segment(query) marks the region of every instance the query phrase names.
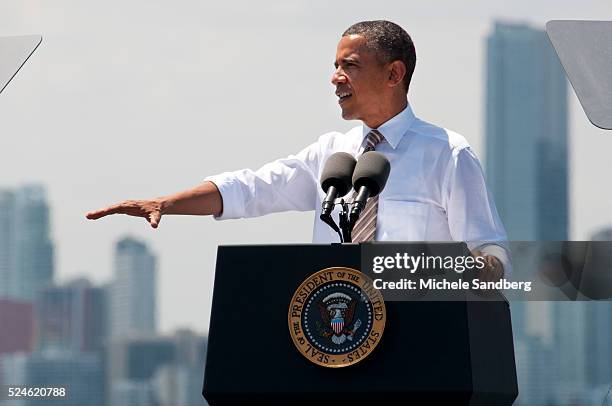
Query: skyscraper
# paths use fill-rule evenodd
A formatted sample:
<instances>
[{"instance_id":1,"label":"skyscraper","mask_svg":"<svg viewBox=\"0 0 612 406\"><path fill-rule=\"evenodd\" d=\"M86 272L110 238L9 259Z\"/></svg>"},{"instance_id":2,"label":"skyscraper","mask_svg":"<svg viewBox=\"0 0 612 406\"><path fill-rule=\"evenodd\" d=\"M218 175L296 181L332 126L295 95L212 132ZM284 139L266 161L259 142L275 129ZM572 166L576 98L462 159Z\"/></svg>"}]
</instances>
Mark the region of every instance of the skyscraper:
<instances>
[{"instance_id":1,"label":"skyscraper","mask_svg":"<svg viewBox=\"0 0 612 406\"><path fill-rule=\"evenodd\" d=\"M207 343L207 339L189 330L180 330L170 337L127 338L114 340L109 347L109 397L114 405L128 404L127 405L185 406L206 405L201 394Z\"/></svg>"},{"instance_id":2,"label":"skyscraper","mask_svg":"<svg viewBox=\"0 0 612 406\"><path fill-rule=\"evenodd\" d=\"M568 239L567 81L561 65L544 31L521 24L510 24L497 22L487 39L486 72L486 171L487 181L510 240L546 241ZM561 320L564 313L554 305L537 306L530 302L512 303L513 326L517 353L517 371L519 383L519 404L549 404L554 397L563 401L580 394L584 386L584 373L583 342L579 334L570 334L573 324L581 319L575 308L566 309L572 317ZM514 269L528 266L530 258L516 254L513 259ZM531 328L535 325L548 327L549 332ZM569 379L576 379L570 386L564 386ZM559 362L560 357L571 361Z\"/></svg>"},{"instance_id":3,"label":"skyscraper","mask_svg":"<svg viewBox=\"0 0 612 406\"><path fill-rule=\"evenodd\" d=\"M177 350L176 345L173 339L169 337L150 336L145 338L127 338L115 340L110 344L108 354L111 366L110 371L112 380L122 380L143 381L150 380L154 375L156 370L162 365L175 363L177 358Z\"/></svg>"},{"instance_id":4,"label":"skyscraper","mask_svg":"<svg viewBox=\"0 0 612 406\"><path fill-rule=\"evenodd\" d=\"M487 39L486 122L486 167L487 181L511 240L568 240L568 185L567 126L567 81L559 61L544 31L532 28L524 24L496 23L493 31Z\"/></svg>"},{"instance_id":5,"label":"skyscraper","mask_svg":"<svg viewBox=\"0 0 612 406\"><path fill-rule=\"evenodd\" d=\"M592 388L601 385L608 387L612 381L612 303L606 299L602 301L590 301L585 304L586 319L585 322L586 326L585 331L587 381ZM606 246L600 246L601 250L606 252L608 257L608 264L612 263L612 252L609 248L612 244L612 228L605 228L593 234L591 238L592 241L598 241Z\"/></svg>"},{"instance_id":6,"label":"skyscraper","mask_svg":"<svg viewBox=\"0 0 612 406\"><path fill-rule=\"evenodd\" d=\"M587 331L586 308L587 302L580 301L566 302L559 301L553 303L553 344L554 384L554 395L555 403L561 406L568 405L583 404L585 393L587 389Z\"/></svg>"},{"instance_id":7,"label":"skyscraper","mask_svg":"<svg viewBox=\"0 0 612 406\"><path fill-rule=\"evenodd\" d=\"M46 352L22 353L3 355L1 367L7 379L6 384L17 385L27 385L31 387L67 387L67 399L40 399L32 398L28 400L17 400L5 401L6 405L29 406L41 405L58 406L104 406L104 372L101 356L94 354L76 354L71 352L57 351L44 351Z\"/></svg>"},{"instance_id":8,"label":"skyscraper","mask_svg":"<svg viewBox=\"0 0 612 406\"><path fill-rule=\"evenodd\" d=\"M87 279L77 279L65 285L49 287L42 290L35 303L37 318L37 347L41 350L54 349L78 352L92 352L101 351L106 335L107 317L104 288L92 286Z\"/></svg>"},{"instance_id":9,"label":"skyscraper","mask_svg":"<svg viewBox=\"0 0 612 406\"><path fill-rule=\"evenodd\" d=\"M11 286L15 271L15 246L14 230L15 208L15 197L12 190L2 189L0 192L0 297L8 297L12 296L12 291Z\"/></svg>"},{"instance_id":10,"label":"skyscraper","mask_svg":"<svg viewBox=\"0 0 612 406\"><path fill-rule=\"evenodd\" d=\"M608 301L593 301L585 303L586 320L585 321L585 335L586 370L588 386L594 387L601 385L609 385L612 381L612 304Z\"/></svg>"},{"instance_id":11,"label":"skyscraper","mask_svg":"<svg viewBox=\"0 0 612 406\"><path fill-rule=\"evenodd\" d=\"M158 406L203 406L207 404L204 400L201 393L207 345L207 341L205 337L200 336L189 330L179 330L175 334L173 339L175 343L176 355L174 364L161 365L157 370L153 379Z\"/></svg>"},{"instance_id":12,"label":"skyscraper","mask_svg":"<svg viewBox=\"0 0 612 406\"><path fill-rule=\"evenodd\" d=\"M34 338L34 316L33 307L30 302L18 301L0 298L0 385L7 383L11 376L6 376L5 368L2 367L4 357L15 353L31 351ZM4 404L0 399L0 405Z\"/></svg>"},{"instance_id":13,"label":"skyscraper","mask_svg":"<svg viewBox=\"0 0 612 406\"><path fill-rule=\"evenodd\" d=\"M44 188L39 185L29 185L11 190L7 189L0 191L0 297L6 297L19 300L33 300L39 290L52 282L54 270L53 261L53 247L50 237L49 210Z\"/></svg>"},{"instance_id":14,"label":"skyscraper","mask_svg":"<svg viewBox=\"0 0 612 406\"><path fill-rule=\"evenodd\" d=\"M129 336L144 336L154 334L156 329L156 259L154 255L145 244L130 237L126 237L116 243L114 265L115 269L114 278L110 285L110 307L111 335L113 339Z\"/></svg>"},{"instance_id":15,"label":"skyscraper","mask_svg":"<svg viewBox=\"0 0 612 406\"><path fill-rule=\"evenodd\" d=\"M29 302L4 299L0 299L0 355L5 353L24 352L31 351L34 339L34 313L32 304Z\"/></svg>"},{"instance_id":16,"label":"skyscraper","mask_svg":"<svg viewBox=\"0 0 612 406\"><path fill-rule=\"evenodd\" d=\"M131 405L154 406L154 390L152 380L156 372L161 366L175 363L176 357L176 348L172 340L168 338L150 336L145 338L117 338L113 340L108 349L108 377L109 389L108 397L113 405Z\"/></svg>"},{"instance_id":17,"label":"skyscraper","mask_svg":"<svg viewBox=\"0 0 612 406\"><path fill-rule=\"evenodd\" d=\"M515 404L521 406L549 406L552 402L552 390L555 378L551 376L549 366L553 361L550 347L545 344L539 337L524 337L516 342L515 349L515 355L517 366L517 373L519 389L519 395Z\"/></svg>"}]
</instances>

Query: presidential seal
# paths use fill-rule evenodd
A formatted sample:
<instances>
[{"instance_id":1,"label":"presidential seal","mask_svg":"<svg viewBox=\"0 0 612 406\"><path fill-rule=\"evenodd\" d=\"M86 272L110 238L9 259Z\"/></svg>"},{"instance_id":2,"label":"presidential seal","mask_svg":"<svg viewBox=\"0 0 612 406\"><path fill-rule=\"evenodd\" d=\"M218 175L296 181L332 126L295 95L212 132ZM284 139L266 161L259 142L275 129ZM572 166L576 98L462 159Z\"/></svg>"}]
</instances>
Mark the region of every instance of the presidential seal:
<instances>
[{"instance_id":1,"label":"presidential seal","mask_svg":"<svg viewBox=\"0 0 612 406\"><path fill-rule=\"evenodd\" d=\"M358 362L368 356L380 342L385 327L386 311L382 294L374 288L371 279L353 268L334 267L321 270L312 275L299 286L292 298L289 308L288 321L291 338L299 352L310 361L321 366L336 368L348 366Z\"/></svg>"}]
</instances>

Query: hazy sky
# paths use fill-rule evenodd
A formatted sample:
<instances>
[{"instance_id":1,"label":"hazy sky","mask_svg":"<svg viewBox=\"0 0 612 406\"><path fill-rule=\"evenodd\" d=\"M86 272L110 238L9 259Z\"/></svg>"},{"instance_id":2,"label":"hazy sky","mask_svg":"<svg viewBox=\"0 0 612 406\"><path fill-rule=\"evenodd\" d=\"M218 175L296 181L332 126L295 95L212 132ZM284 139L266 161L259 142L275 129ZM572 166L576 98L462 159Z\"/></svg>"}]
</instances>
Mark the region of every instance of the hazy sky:
<instances>
[{"instance_id":1,"label":"hazy sky","mask_svg":"<svg viewBox=\"0 0 612 406\"><path fill-rule=\"evenodd\" d=\"M550 19L612 20L611 1L579 1L380 1L325 2L301 1L255 2L184 0L172 1L1 0L0 5L0 35L43 34L43 44L0 96L0 186L14 186L28 181L46 184L52 208L57 273L61 281L82 274L102 283L111 277L113 243L125 233L146 239L159 256L159 318L163 332L185 325L205 332L208 327L216 248L220 244L310 241L313 213L285 213L249 220L219 222L201 217L163 217L159 230L152 230L144 220L118 216L95 222L85 221L84 212L127 198L148 198L170 193L198 184L205 175L243 167L254 167L301 149L327 130L346 130L357 123L342 121L330 81L337 42L342 31L357 20L385 18L397 22L411 34L416 45L418 62L409 97L417 116L464 134L484 161L483 126L484 40L495 19L528 22L539 28ZM591 126L570 89L571 238L584 239L600 227L612 224L612 191L607 180L612 168L612 133Z\"/></svg>"}]
</instances>

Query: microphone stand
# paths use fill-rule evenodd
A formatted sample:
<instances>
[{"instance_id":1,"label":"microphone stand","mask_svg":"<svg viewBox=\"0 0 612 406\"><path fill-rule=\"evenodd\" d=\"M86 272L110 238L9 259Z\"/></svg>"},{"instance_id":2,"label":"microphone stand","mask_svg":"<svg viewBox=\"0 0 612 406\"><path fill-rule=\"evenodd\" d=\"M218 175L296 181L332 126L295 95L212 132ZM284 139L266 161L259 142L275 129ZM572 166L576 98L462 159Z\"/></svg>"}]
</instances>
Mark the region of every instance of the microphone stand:
<instances>
[{"instance_id":1,"label":"microphone stand","mask_svg":"<svg viewBox=\"0 0 612 406\"><path fill-rule=\"evenodd\" d=\"M354 203L350 203L342 198L338 198L334 200L334 205L340 205L341 209L339 214L340 226L339 228L331 216L331 214L327 216L321 215L320 219L331 227L335 231L338 233L341 243L349 243L353 241L351 235L356 219L351 214L351 208Z\"/></svg>"},{"instance_id":2,"label":"microphone stand","mask_svg":"<svg viewBox=\"0 0 612 406\"><path fill-rule=\"evenodd\" d=\"M327 216L321 215L320 219L331 227L335 231L338 233L341 243L348 243L352 242L352 238L351 234L356 220L355 216L351 214L351 207L355 204L344 200L343 198L336 198L333 204L336 205L340 205L341 209L340 214L339 212L340 227L336 224L331 215Z\"/></svg>"},{"instance_id":3,"label":"microphone stand","mask_svg":"<svg viewBox=\"0 0 612 406\"><path fill-rule=\"evenodd\" d=\"M350 212L348 203L341 199L339 203L342 209L339 215L340 223L340 227L342 231L343 237L343 242L348 243L352 242L351 232L352 232L353 225L350 219Z\"/></svg>"},{"instance_id":4,"label":"microphone stand","mask_svg":"<svg viewBox=\"0 0 612 406\"><path fill-rule=\"evenodd\" d=\"M344 242L343 236L340 230L335 222L331 216L331 214L326 216L322 214L321 213L320 218L321 220L330 226L333 230L337 232L340 238L341 243ZM342 220L341 223L342 225Z\"/></svg>"}]
</instances>

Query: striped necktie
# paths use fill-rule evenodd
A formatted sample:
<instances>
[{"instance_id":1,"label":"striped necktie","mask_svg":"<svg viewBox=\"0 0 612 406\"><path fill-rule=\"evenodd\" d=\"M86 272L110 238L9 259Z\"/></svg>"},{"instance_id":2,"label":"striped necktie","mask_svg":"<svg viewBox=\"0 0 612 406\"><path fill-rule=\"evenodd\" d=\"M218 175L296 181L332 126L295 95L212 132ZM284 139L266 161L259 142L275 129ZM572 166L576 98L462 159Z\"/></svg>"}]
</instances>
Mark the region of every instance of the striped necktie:
<instances>
[{"instance_id":1,"label":"striped necktie","mask_svg":"<svg viewBox=\"0 0 612 406\"><path fill-rule=\"evenodd\" d=\"M378 196L368 199L367 203L355 225L351 234L352 241L357 243L365 241L370 241L374 240L376 229L376 223L378 204ZM385 138L379 131L374 129L367 134L366 141L366 146L363 153L375 150L376 146Z\"/></svg>"}]
</instances>

